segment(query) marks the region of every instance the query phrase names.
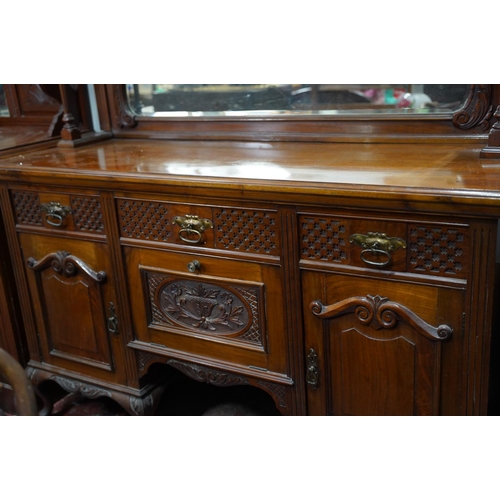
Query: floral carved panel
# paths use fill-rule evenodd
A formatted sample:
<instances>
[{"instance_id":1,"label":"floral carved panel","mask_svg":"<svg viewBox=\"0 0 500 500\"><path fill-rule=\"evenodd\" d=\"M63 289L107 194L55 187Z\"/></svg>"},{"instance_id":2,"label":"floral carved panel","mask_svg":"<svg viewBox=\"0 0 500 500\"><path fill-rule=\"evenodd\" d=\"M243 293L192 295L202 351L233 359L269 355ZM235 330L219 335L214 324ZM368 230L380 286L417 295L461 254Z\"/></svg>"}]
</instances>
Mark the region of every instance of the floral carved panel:
<instances>
[{"instance_id":1,"label":"floral carved panel","mask_svg":"<svg viewBox=\"0 0 500 500\"><path fill-rule=\"evenodd\" d=\"M226 343L253 346L264 350L265 344L263 305L264 285L260 283L225 282L193 279L150 271L142 270L144 283L147 290L147 297L150 327L172 328L181 333L217 339Z\"/></svg>"}]
</instances>

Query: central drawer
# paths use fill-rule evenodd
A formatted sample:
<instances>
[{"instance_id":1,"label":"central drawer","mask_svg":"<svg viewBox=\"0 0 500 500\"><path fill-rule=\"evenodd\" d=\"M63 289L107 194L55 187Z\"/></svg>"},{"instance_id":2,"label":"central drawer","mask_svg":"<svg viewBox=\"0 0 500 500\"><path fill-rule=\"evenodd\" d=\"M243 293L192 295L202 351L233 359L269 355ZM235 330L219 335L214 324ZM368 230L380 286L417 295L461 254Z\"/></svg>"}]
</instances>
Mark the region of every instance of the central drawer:
<instances>
[{"instance_id":1,"label":"central drawer","mask_svg":"<svg viewBox=\"0 0 500 500\"><path fill-rule=\"evenodd\" d=\"M202 253L152 249L123 246L130 292L135 339L139 345L163 348L165 356L186 355L207 360L219 361L231 366L237 371L239 367L252 368L286 374L285 309L281 270L280 263L264 263L210 256Z\"/></svg>"},{"instance_id":2,"label":"central drawer","mask_svg":"<svg viewBox=\"0 0 500 500\"><path fill-rule=\"evenodd\" d=\"M120 197L116 199L118 223L121 238L127 240L160 243L186 247L215 249L223 251L238 252L268 256L280 256L280 240L279 221L276 210L267 208L253 208L214 206L209 205L176 203L163 201Z\"/></svg>"}]
</instances>

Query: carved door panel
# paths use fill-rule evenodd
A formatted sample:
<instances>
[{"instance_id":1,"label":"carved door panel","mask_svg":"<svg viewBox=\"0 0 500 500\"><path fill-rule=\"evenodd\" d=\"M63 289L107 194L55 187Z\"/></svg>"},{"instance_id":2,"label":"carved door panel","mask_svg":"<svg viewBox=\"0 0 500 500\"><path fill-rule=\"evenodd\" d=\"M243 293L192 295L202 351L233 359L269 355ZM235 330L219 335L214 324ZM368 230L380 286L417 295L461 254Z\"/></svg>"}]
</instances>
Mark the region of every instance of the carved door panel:
<instances>
[{"instance_id":1,"label":"carved door panel","mask_svg":"<svg viewBox=\"0 0 500 500\"><path fill-rule=\"evenodd\" d=\"M64 368L102 377L114 378L112 374L115 369L112 348L118 329L112 292L112 279L105 245L87 242L22 234L20 238L39 339L44 362Z\"/></svg>"},{"instance_id":2,"label":"carved door panel","mask_svg":"<svg viewBox=\"0 0 500 500\"><path fill-rule=\"evenodd\" d=\"M458 357L451 359L463 347L462 318L465 294L463 290L378 281L372 279L310 273L304 273L305 302L308 405L310 414L347 415L436 415L444 412L461 413L463 368ZM315 290L317 297L311 301Z\"/></svg>"}]
</instances>

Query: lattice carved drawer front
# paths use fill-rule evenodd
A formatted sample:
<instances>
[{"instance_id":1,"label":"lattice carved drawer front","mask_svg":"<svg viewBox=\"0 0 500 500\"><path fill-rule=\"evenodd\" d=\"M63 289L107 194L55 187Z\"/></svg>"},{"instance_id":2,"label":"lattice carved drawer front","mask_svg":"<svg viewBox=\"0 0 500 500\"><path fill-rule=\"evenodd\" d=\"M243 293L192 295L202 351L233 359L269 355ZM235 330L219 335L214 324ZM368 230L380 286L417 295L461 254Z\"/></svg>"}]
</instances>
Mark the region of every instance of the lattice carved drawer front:
<instances>
[{"instance_id":1,"label":"lattice carved drawer front","mask_svg":"<svg viewBox=\"0 0 500 500\"><path fill-rule=\"evenodd\" d=\"M344 219L327 216L323 217L319 216L304 216L299 217L299 230L301 246L301 257L304 259L349 264L349 221Z\"/></svg>"},{"instance_id":2,"label":"lattice carved drawer front","mask_svg":"<svg viewBox=\"0 0 500 500\"><path fill-rule=\"evenodd\" d=\"M424 274L438 276L465 279L470 246L469 226L465 225L454 225L431 222L411 223L396 221L384 221L353 219L332 216L301 214L299 218L300 252L303 260L377 269Z\"/></svg>"},{"instance_id":3,"label":"lattice carved drawer front","mask_svg":"<svg viewBox=\"0 0 500 500\"><path fill-rule=\"evenodd\" d=\"M412 272L461 278L465 278L470 244L468 227L457 227L437 226L429 224L409 224L408 231L409 250L408 255L408 270Z\"/></svg>"},{"instance_id":4,"label":"lattice carved drawer front","mask_svg":"<svg viewBox=\"0 0 500 500\"><path fill-rule=\"evenodd\" d=\"M279 238L277 228L277 213L268 211L256 210L228 209L216 209L214 212L215 216L214 220L215 228L215 243L217 248L221 248L229 250L275 255L279 253L278 244Z\"/></svg>"},{"instance_id":5,"label":"lattice carved drawer front","mask_svg":"<svg viewBox=\"0 0 500 500\"><path fill-rule=\"evenodd\" d=\"M91 233L105 233L104 221L99 197L85 194L70 194L54 192L42 192L19 190L12 190L11 195L16 221L19 226L27 226L44 228L56 231L69 231Z\"/></svg>"},{"instance_id":6,"label":"lattice carved drawer front","mask_svg":"<svg viewBox=\"0 0 500 500\"><path fill-rule=\"evenodd\" d=\"M277 211L270 210L175 204L159 201L118 198L116 202L120 232L123 238L151 241L198 247L216 248L222 250L269 255L279 255L279 228Z\"/></svg>"},{"instance_id":7,"label":"lattice carved drawer front","mask_svg":"<svg viewBox=\"0 0 500 500\"><path fill-rule=\"evenodd\" d=\"M120 232L122 237L143 240L166 242L171 242L172 238L171 229L171 221L170 208L169 204L152 201L121 199L117 199L116 202Z\"/></svg>"}]
</instances>

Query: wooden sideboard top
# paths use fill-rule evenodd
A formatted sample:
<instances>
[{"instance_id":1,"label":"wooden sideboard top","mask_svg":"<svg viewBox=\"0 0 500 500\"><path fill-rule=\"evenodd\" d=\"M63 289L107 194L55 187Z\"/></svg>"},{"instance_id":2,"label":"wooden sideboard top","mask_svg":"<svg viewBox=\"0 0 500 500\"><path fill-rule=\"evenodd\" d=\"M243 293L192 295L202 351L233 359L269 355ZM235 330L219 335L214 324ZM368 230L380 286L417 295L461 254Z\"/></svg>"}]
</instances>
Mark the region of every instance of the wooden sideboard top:
<instances>
[{"instance_id":1,"label":"wooden sideboard top","mask_svg":"<svg viewBox=\"0 0 500 500\"><path fill-rule=\"evenodd\" d=\"M417 144L289 143L284 142L264 143L116 139L76 149L53 148L0 159L0 180L103 188L103 182L112 182L111 188L171 192L185 187L192 194L203 196L209 188L211 194L238 197L283 203L333 203L340 198L345 206L463 213L500 217L500 161L481 159L479 155L483 145L459 144Z\"/></svg>"},{"instance_id":2,"label":"wooden sideboard top","mask_svg":"<svg viewBox=\"0 0 500 500\"><path fill-rule=\"evenodd\" d=\"M0 126L0 157L16 154L21 151L39 149L41 144L45 143L55 145L57 140L49 136L47 125L32 125L30 126L22 125L10 126L6 127Z\"/></svg>"}]
</instances>

